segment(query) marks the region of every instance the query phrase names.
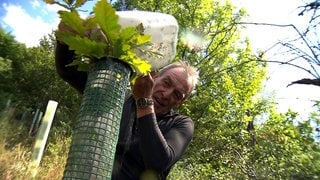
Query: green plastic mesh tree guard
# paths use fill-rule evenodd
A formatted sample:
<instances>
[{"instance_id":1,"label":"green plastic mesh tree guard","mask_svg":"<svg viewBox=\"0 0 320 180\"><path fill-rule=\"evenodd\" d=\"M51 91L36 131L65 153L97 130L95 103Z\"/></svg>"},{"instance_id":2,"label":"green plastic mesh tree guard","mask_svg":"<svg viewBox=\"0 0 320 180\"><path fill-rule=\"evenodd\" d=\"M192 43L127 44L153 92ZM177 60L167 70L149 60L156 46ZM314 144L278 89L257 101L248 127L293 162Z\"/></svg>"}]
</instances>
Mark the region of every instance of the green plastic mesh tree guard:
<instances>
[{"instance_id":1,"label":"green plastic mesh tree guard","mask_svg":"<svg viewBox=\"0 0 320 180\"><path fill-rule=\"evenodd\" d=\"M88 78L84 92L81 105L74 128L72 140L64 173L63 179L111 179L116 146L118 139L120 123L125 95L125 93L129 85L131 68L119 60L108 58L109 59L100 60L94 63L88 74Z\"/></svg>"}]
</instances>

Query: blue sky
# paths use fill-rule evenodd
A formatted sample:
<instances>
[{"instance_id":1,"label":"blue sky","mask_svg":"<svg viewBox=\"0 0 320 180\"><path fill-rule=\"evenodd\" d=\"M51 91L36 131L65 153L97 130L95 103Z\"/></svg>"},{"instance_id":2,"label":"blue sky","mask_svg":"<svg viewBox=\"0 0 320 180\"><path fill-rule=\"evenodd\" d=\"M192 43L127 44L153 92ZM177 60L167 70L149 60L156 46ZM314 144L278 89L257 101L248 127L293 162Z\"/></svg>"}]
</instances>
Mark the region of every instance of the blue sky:
<instances>
[{"instance_id":1,"label":"blue sky","mask_svg":"<svg viewBox=\"0 0 320 180\"><path fill-rule=\"evenodd\" d=\"M17 41L24 43L29 47L38 45L39 39L55 30L59 21L57 11L62 9L57 5L50 5L45 3L41 0L0 0L0 26L5 29L6 32L11 32L12 35L14 35ZM92 9L92 5L94 5L94 1L87 4L88 8Z\"/></svg>"},{"instance_id":2,"label":"blue sky","mask_svg":"<svg viewBox=\"0 0 320 180\"><path fill-rule=\"evenodd\" d=\"M0 0L0 26L13 35L19 42L24 43L29 47L38 45L39 39L55 30L60 19L57 14L59 6L46 4L41 0ZM275 92L275 96L278 102L278 108L280 112L285 112L289 108L306 116L312 109L312 104L311 100L320 100L319 86L297 85L287 87L291 82L305 77L310 77L306 73L291 67L277 65L272 63L269 68L269 73L270 77L265 84L265 94L271 93ZM303 25L307 20L297 16L299 10L296 8L304 2L300 0L233 0L234 4L246 8L251 17L247 21L281 24L286 24L293 23L297 25ZM266 49L279 40L293 35L292 29L264 27L260 26L249 26L246 35L250 38L254 49ZM280 60L286 57L277 56L271 52L266 56L270 60ZM93 1L88 7L94 5Z\"/></svg>"},{"instance_id":3,"label":"blue sky","mask_svg":"<svg viewBox=\"0 0 320 180\"><path fill-rule=\"evenodd\" d=\"M0 10L1 14L0 15L1 20L0 23L1 27L15 36L16 40L20 42L25 43L28 47L37 45L40 38L47 34L52 32L52 30L56 28L57 24L59 21L57 14L57 7L47 5L39 0L7 0L1 1Z\"/></svg>"}]
</instances>

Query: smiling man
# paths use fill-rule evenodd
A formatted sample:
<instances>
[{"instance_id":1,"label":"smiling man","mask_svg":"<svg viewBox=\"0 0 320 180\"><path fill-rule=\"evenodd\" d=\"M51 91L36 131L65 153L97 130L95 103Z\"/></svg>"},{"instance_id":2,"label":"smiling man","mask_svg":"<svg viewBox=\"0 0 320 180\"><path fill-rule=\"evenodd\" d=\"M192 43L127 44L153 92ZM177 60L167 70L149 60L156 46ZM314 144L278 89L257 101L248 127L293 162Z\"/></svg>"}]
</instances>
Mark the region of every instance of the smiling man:
<instances>
[{"instance_id":1,"label":"smiling man","mask_svg":"<svg viewBox=\"0 0 320 180\"><path fill-rule=\"evenodd\" d=\"M193 136L194 130L194 126L192 120L188 117L183 115L177 114L174 110L184 103L190 95L196 84L198 79L198 74L195 68L184 62L176 62L165 67L159 72L152 75L137 78L135 84L131 86L132 94L128 94L124 103L120 127L120 132L116 151L112 180L159 179L166 179L171 168L182 156L185 152ZM57 42L56 53L56 65L58 74L66 81L81 93L83 93L87 77L86 73L77 71L75 66L65 66L70 63L74 56L73 52L69 51L67 46Z\"/></svg>"}]
</instances>

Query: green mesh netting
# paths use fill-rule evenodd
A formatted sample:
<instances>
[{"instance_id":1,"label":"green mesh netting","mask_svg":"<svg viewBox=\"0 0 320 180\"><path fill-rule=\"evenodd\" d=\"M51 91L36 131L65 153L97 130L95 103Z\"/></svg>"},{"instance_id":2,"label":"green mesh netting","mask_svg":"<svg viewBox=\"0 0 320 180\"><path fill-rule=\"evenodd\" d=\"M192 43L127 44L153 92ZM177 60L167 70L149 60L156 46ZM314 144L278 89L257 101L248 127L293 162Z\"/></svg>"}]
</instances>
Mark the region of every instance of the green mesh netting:
<instances>
[{"instance_id":1,"label":"green mesh netting","mask_svg":"<svg viewBox=\"0 0 320 180\"><path fill-rule=\"evenodd\" d=\"M89 73L83 97L82 102L74 129L74 132L65 170L63 179L111 179L114 158L118 136L123 104L126 90L129 84L130 70L129 66L117 60L111 59L109 59L98 61L92 65L92 68Z\"/></svg>"}]
</instances>

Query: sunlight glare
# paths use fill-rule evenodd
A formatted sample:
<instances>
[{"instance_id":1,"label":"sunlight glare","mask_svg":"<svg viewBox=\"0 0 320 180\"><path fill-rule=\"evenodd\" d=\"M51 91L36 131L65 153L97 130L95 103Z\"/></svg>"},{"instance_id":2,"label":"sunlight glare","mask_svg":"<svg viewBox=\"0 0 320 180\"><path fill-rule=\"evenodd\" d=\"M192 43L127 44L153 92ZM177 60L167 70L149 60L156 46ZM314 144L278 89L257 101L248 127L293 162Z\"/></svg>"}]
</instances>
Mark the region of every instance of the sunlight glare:
<instances>
[{"instance_id":1,"label":"sunlight glare","mask_svg":"<svg viewBox=\"0 0 320 180\"><path fill-rule=\"evenodd\" d=\"M198 51L202 49L203 46L204 48L205 43L205 39L201 35L196 33L189 30L186 30L181 33L181 41L185 47L192 51Z\"/></svg>"}]
</instances>

